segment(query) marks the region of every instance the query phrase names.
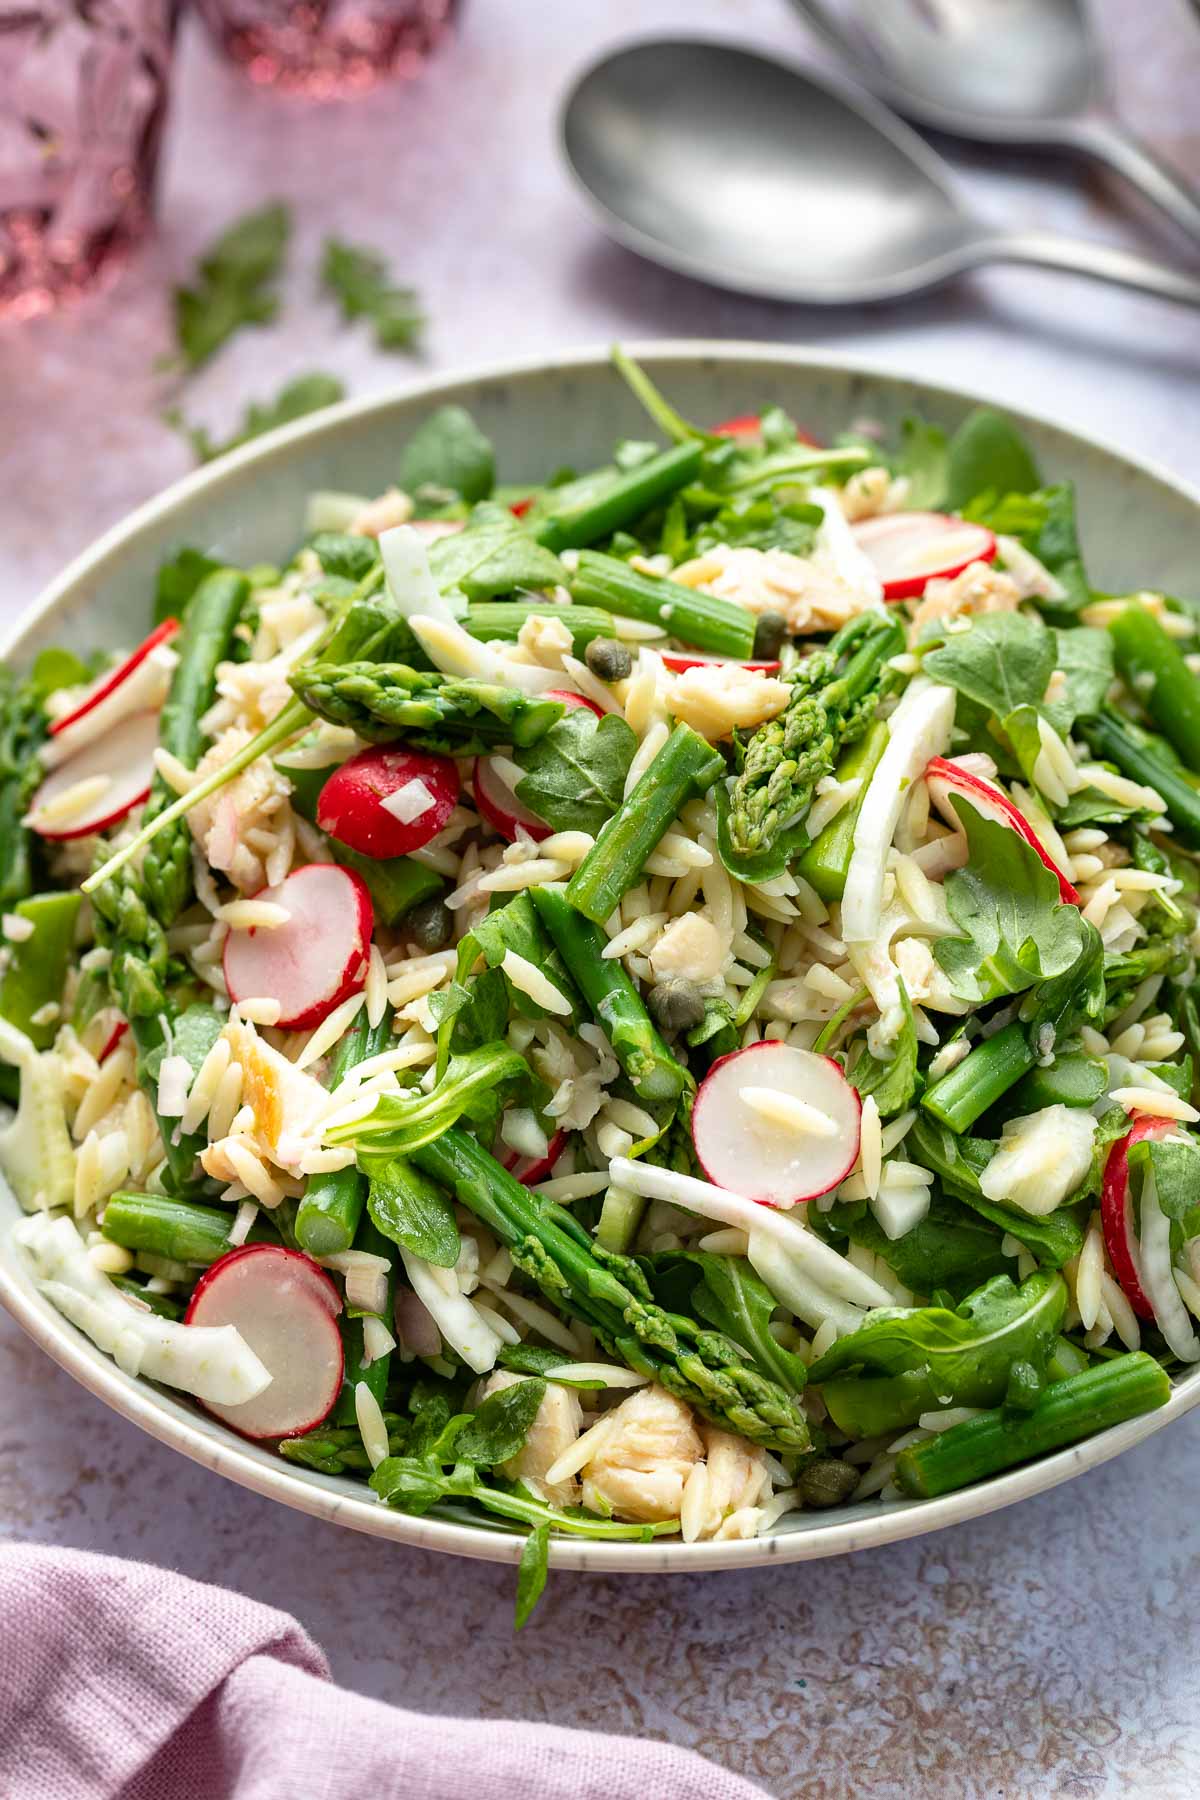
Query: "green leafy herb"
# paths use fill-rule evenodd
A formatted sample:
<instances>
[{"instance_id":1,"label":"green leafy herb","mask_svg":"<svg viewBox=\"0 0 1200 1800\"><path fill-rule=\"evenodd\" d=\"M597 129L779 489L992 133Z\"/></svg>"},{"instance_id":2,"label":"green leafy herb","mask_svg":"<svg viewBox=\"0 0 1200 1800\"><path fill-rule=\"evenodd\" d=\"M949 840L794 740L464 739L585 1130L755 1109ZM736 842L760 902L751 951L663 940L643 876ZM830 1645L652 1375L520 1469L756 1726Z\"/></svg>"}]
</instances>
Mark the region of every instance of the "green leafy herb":
<instances>
[{"instance_id":1,"label":"green leafy herb","mask_svg":"<svg viewBox=\"0 0 1200 1800\"><path fill-rule=\"evenodd\" d=\"M325 531L314 534L309 546L317 556L325 573L359 585L381 560L376 538L341 532Z\"/></svg>"},{"instance_id":2,"label":"green leafy herb","mask_svg":"<svg viewBox=\"0 0 1200 1800\"><path fill-rule=\"evenodd\" d=\"M508 1461L517 1456L524 1444L545 1394L545 1384L541 1379L529 1378L499 1390L486 1399L468 1419L453 1441L454 1459L491 1467Z\"/></svg>"},{"instance_id":3,"label":"green leafy herb","mask_svg":"<svg viewBox=\"0 0 1200 1800\"><path fill-rule=\"evenodd\" d=\"M364 1165L369 1178L367 1208L377 1229L397 1244L438 1267L453 1268L459 1257L461 1242L453 1208L442 1191L399 1155L364 1158Z\"/></svg>"},{"instance_id":4,"label":"green leafy herb","mask_svg":"<svg viewBox=\"0 0 1200 1800\"><path fill-rule=\"evenodd\" d=\"M1057 1208L1052 1214L1036 1217L982 1196L980 1177L997 1148L994 1140L959 1135L922 1113L905 1139L905 1150L910 1159L936 1174L944 1187L979 1215L1016 1239L1044 1266L1058 1268L1078 1254L1083 1244L1088 1207L1084 1201Z\"/></svg>"},{"instance_id":5,"label":"green leafy herb","mask_svg":"<svg viewBox=\"0 0 1200 1800\"><path fill-rule=\"evenodd\" d=\"M759 1369L791 1393L800 1393L806 1382L806 1367L800 1358L779 1344L768 1328L778 1302L743 1258L725 1257L702 1252L690 1253L664 1252L647 1259L655 1298L671 1312L689 1311L732 1339L752 1358Z\"/></svg>"},{"instance_id":6,"label":"green leafy herb","mask_svg":"<svg viewBox=\"0 0 1200 1800\"><path fill-rule=\"evenodd\" d=\"M377 345L383 350L408 350L414 347L424 321L415 290L392 285L385 260L375 252L348 244L335 238L325 240L320 273L322 284L339 301L344 317L350 321L365 317L373 322Z\"/></svg>"},{"instance_id":7,"label":"green leafy herb","mask_svg":"<svg viewBox=\"0 0 1200 1800\"><path fill-rule=\"evenodd\" d=\"M515 1609L515 1629L519 1631L527 1622L544 1592L548 1574L550 1526L544 1521L530 1533L523 1549L519 1565Z\"/></svg>"},{"instance_id":8,"label":"green leafy herb","mask_svg":"<svg viewBox=\"0 0 1200 1800\"><path fill-rule=\"evenodd\" d=\"M1056 641L1049 628L1034 614L993 612L974 617L969 630L958 632L924 656L923 669L938 682L946 683L979 704L994 718L1001 722L1023 705L1039 706L1056 665Z\"/></svg>"},{"instance_id":9,"label":"green leafy herb","mask_svg":"<svg viewBox=\"0 0 1200 1800\"><path fill-rule=\"evenodd\" d=\"M820 1235L836 1240L843 1238L880 1256L903 1284L921 1296L943 1291L956 1301L993 1276L1006 1273L1013 1264L1001 1248L1004 1232L992 1222L976 1216L948 1193L935 1192L926 1216L899 1239L889 1240L865 1201L834 1204L825 1214L810 1208L808 1224Z\"/></svg>"},{"instance_id":10,"label":"green leafy herb","mask_svg":"<svg viewBox=\"0 0 1200 1800\"><path fill-rule=\"evenodd\" d=\"M271 402L250 402L245 410L239 430L223 443L214 441L205 427L188 424L178 407L171 409L164 416L167 422L189 442L199 462L209 462L262 435L340 401L345 393L342 383L331 375L315 372L295 378L287 384Z\"/></svg>"},{"instance_id":11,"label":"green leafy herb","mask_svg":"<svg viewBox=\"0 0 1200 1800\"><path fill-rule=\"evenodd\" d=\"M948 447L945 489L942 505L949 511L959 511L978 497L1028 493L1038 487L1038 470L1024 439L1007 418L991 409L979 408L972 412L954 434Z\"/></svg>"},{"instance_id":12,"label":"green leafy herb","mask_svg":"<svg viewBox=\"0 0 1200 1800\"><path fill-rule=\"evenodd\" d=\"M406 1155L430 1142L462 1118L479 1125L492 1121L516 1084L529 1079L524 1057L500 1040L452 1058L443 1076L428 1093L416 1089L400 1094L380 1094L371 1113L346 1124L332 1127L326 1136L329 1143L352 1143L374 1156Z\"/></svg>"},{"instance_id":13,"label":"green leafy herb","mask_svg":"<svg viewBox=\"0 0 1200 1800\"><path fill-rule=\"evenodd\" d=\"M1019 1360L1042 1370L1068 1304L1066 1285L1057 1273L1039 1269L1017 1288L1007 1275L996 1276L965 1299L954 1311L937 1305L919 1309L880 1309L856 1331L840 1339L808 1369L810 1381L820 1385L822 1398L837 1426L855 1437L875 1436L912 1425L924 1411L958 1405L990 1406L1004 1398L1012 1364Z\"/></svg>"},{"instance_id":14,"label":"green leafy herb","mask_svg":"<svg viewBox=\"0 0 1200 1800\"><path fill-rule=\"evenodd\" d=\"M1006 994L1019 993L1045 979L1067 973L1082 954L1084 936L1078 909L1060 903L1058 880L1013 829L985 818L960 795L952 801L968 838L968 863L945 879L944 890L950 915L966 936L939 940L934 946L935 957L948 976L954 995L976 1006Z\"/></svg>"},{"instance_id":15,"label":"green leafy herb","mask_svg":"<svg viewBox=\"0 0 1200 1800\"><path fill-rule=\"evenodd\" d=\"M200 584L223 565L195 548L185 547L172 559L159 567L156 578L154 620L157 625L170 617L181 617Z\"/></svg>"},{"instance_id":16,"label":"green leafy herb","mask_svg":"<svg viewBox=\"0 0 1200 1800\"><path fill-rule=\"evenodd\" d=\"M915 1095L920 1084L917 1063L919 1048L913 1011L902 979L898 980L904 1023L893 1047L892 1057L885 1061L875 1056L864 1044L847 1077L862 1099L874 1095L880 1118L886 1120L904 1111Z\"/></svg>"},{"instance_id":17,"label":"green leafy herb","mask_svg":"<svg viewBox=\"0 0 1200 1800\"><path fill-rule=\"evenodd\" d=\"M488 502L476 508L463 531L440 538L430 548L430 568L441 590L458 589L474 602L522 590L542 591L564 582L566 574L557 556L539 543L507 507Z\"/></svg>"},{"instance_id":18,"label":"green leafy herb","mask_svg":"<svg viewBox=\"0 0 1200 1800\"><path fill-rule=\"evenodd\" d=\"M515 790L518 800L555 830L579 829L595 837L616 811L623 800L625 779L637 747L636 736L620 715L611 712L598 719L589 708L579 707L569 709L540 741L515 756L525 773Z\"/></svg>"},{"instance_id":19,"label":"green leafy herb","mask_svg":"<svg viewBox=\"0 0 1200 1800\"><path fill-rule=\"evenodd\" d=\"M1180 1126L1170 1137L1158 1141L1144 1140L1130 1148L1129 1165L1144 1171L1148 1168L1154 1174L1158 1202L1163 1212L1172 1223L1172 1250L1177 1251L1184 1242L1200 1234L1200 1143Z\"/></svg>"},{"instance_id":20,"label":"green leafy herb","mask_svg":"<svg viewBox=\"0 0 1200 1800\"><path fill-rule=\"evenodd\" d=\"M174 313L180 360L190 371L202 366L241 326L269 324L277 315L278 301L271 287L282 267L290 233L290 213L285 205L275 202L236 221L204 252L192 285L174 290Z\"/></svg>"},{"instance_id":21,"label":"green leafy herb","mask_svg":"<svg viewBox=\"0 0 1200 1800\"><path fill-rule=\"evenodd\" d=\"M483 435L468 412L458 405L446 405L436 410L413 433L400 460L399 483L409 493L442 501L457 498L472 504L486 498L492 491L495 475L494 452L490 440Z\"/></svg>"},{"instance_id":22,"label":"green leafy herb","mask_svg":"<svg viewBox=\"0 0 1200 1800\"><path fill-rule=\"evenodd\" d=\"M1051 616L1069 616L1078 612L1090 600L1090 590L1081 556L1076 525L1074 488L1069 482L1042 489L1014 491L1001 487L979 495L971 505L963 504L963 515L983 524L999 534L1017 538L1057 579L1064 592L1059 598L1035 600L1040 609Z\"/></svg>"}]
</instances>

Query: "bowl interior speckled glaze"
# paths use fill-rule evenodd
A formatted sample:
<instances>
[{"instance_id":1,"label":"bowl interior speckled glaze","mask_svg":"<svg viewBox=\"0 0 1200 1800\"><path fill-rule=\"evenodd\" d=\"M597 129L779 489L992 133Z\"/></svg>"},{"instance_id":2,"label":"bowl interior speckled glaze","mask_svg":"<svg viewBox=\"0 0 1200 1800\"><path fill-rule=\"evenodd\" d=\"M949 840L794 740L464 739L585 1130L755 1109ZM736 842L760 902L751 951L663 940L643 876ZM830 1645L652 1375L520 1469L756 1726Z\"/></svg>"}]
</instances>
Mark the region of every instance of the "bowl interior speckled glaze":
<instances>
[{"instance_id":1,"label":"bowl interior speckled glaze","mask_svg":"<svg viewBox=\"0 0 1200 1800\"><path fill-rule=\"evenodd\" d=\"M434 406L453 400L469 408L495 443L504 481L538 480L557 466L599 464L620 436L647 434L646 420L602 352L588 351L425 381L394 395L346 404L269 437L182 481L103 537L52 584L4 645L5 659L21 663L47 644L119 645L144 634L157 565L186 544L247 564L287 556L302 534L305 495L316 487L374 493L391 481L405 437ZM176 1395L124 1375L38 1293L10 1234L19 1208L0 1182L0 1302L57 1362L116 1411L203 1465L304 1512L400 1542L488 1560L516 1561L522 1539L461 1518L410 1518L386 1509L359 1483L305 1471L238 1437ZM831 1515L797 1514L760 1541L708 1544L555 1542L551 1558L557 1567L656 1572L717 1569L814 1558L887 1543L977 1516L1049 1488L1138 1442L1200 1401L1200 1368L1181 1379L1166 1407L1022 1469L933 1502L862 1503ZM684 342L634 346L634 352L686 416L709 422L777 401L819 439L869 416L892 432L914 410L952 429L979 398L875 369L765 345ZM1028 435L1047 477L1076 482L1087 565L1094 584L1113 591L1146 585L1168 591L1190 591L1200 536L1200 495L1109 447L1007 408Z\"/></svg>"}]
</instances>

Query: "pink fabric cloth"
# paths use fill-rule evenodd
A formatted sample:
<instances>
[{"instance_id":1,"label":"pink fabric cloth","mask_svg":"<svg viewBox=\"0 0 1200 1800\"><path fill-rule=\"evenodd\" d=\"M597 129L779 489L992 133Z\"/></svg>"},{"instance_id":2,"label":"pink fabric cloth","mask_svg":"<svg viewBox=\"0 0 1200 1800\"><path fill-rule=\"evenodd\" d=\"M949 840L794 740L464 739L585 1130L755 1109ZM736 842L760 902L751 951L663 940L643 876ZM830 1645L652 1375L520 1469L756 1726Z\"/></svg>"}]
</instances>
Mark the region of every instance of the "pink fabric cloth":
<instances>
[{"instance_id":1,"label":"pink fabric cloth","mask_svg":"<svg viewBox=\"0 0 1200 1800\"><path fill-rule=\"evenodd\" d=\"M332 1686L325 1657L293 1618L241 1596L151 1566L80 1552L15 1545L0 1549L0 1795L6 1800L358 1800L716 1800L764 1800L759 1790L693 1754L670 1745L541 1725L420 1716Z\"/></svg>"}]
</instances>

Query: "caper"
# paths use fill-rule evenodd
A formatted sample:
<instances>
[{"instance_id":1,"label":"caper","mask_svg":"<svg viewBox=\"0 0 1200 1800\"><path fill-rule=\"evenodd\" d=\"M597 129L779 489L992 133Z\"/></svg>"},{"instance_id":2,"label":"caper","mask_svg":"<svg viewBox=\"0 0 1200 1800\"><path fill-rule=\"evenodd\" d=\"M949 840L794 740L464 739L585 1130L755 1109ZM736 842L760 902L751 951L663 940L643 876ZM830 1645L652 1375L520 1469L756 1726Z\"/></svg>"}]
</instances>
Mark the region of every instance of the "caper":
<instances>
[{"instance_id":1,"label":"caper","mask_svg":"<svg viewBox=\"0 0 1200 1800\"><path fill-rule=\"evenodd\" d=\"M631 653L627 647L614 639L599 637L590 640L585 652L585 661L589 670L602 681L609 683L628 678L632 672L633 662Z\"/></svg>"},{"instance_id":2,"label":"caper","mask_svg":"<svg viewBox=\"0 0 1200 1800\"><path fill-rule=\"evenodd\" d=\"M673 977L655 985L648 997L648 1007L657 1024L664 1030L682 1034L702 1024L705 1013L704 998L696 984L687 978Z\"/></svg>"},{"instance_id":3,"label":"caper","mask_svg":"<svg viewBox=\"0 0 1200 1800\"><path fill-rule=\"evenodd\" d=\"M409 911L404 920L404 930L420 949L431 952L443 948L452 938L454 927L454 916L440 897L433 897L418 904Z\"/></svg>"},{"instance_id":4,"label":"caper","mask_svg":"<svg viewBox=\"0 0 1200 1800\"><path fill-rule=\"evenodd\" d=\"M763 660L776 659L788 633L788 621L782 613L774 610L767 610L758 617L754 638L753 651L755 658Z\"/></svg>"},{"instance_id":5,"label":"caper","mask_svg":"<svg viewBox=\"0 0 1200 1800\"><path fill-rule=\"evenodd\" d=\"M817 1456L804 1465L797 1478L797 1487L804 1506L819 1508L834 1506L846 1501L858 1484L862 1471L838 1459L824 1456Z\"/></svg>"}]
</instances>

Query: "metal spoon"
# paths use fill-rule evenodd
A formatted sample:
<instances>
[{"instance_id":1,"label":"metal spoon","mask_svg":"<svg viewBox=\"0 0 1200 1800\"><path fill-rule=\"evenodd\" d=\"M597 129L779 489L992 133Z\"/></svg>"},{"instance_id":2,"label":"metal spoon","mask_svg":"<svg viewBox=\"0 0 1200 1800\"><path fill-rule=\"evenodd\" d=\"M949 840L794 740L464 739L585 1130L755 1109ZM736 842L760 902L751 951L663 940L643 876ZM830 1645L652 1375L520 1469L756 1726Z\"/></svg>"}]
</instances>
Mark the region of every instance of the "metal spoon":
<instances>
[{"instance_id":1,"label":"metal spoon","mask_svg":"<svg viewBox=\"0 0 1200 1800\"><path fill-rule=\"evenodd\" d=\"M607 233L655 262L740 292L814 304L845 304L910 295L992 261L1035 264L1095 277L1188 304L1200 306L1200 281L1117 248L1049 233L998 230L965 212L953 193L945 163L919 137L872 97L836 81L722 42L657 39L629 45L585 70L565 101L559 127L568 164Z\"/></svg>"},{"instance_id":2,"label":"metal spoon","mask_svg":"<svg viewBox=\"0 0 1200 1800\"><path fill-rule=\"evenodd\" d=\"M790 0L793 7L852 62L856 75L900 113L925 125L964 138L1004 144L1063 148L1095 158L1121 174L1184 231L1200 242L1200 192L1104 110L1107 97L1103 58L1082 0L870 0L870 5L838 5L829 0Z\"/></svg>"}]
</instances>

